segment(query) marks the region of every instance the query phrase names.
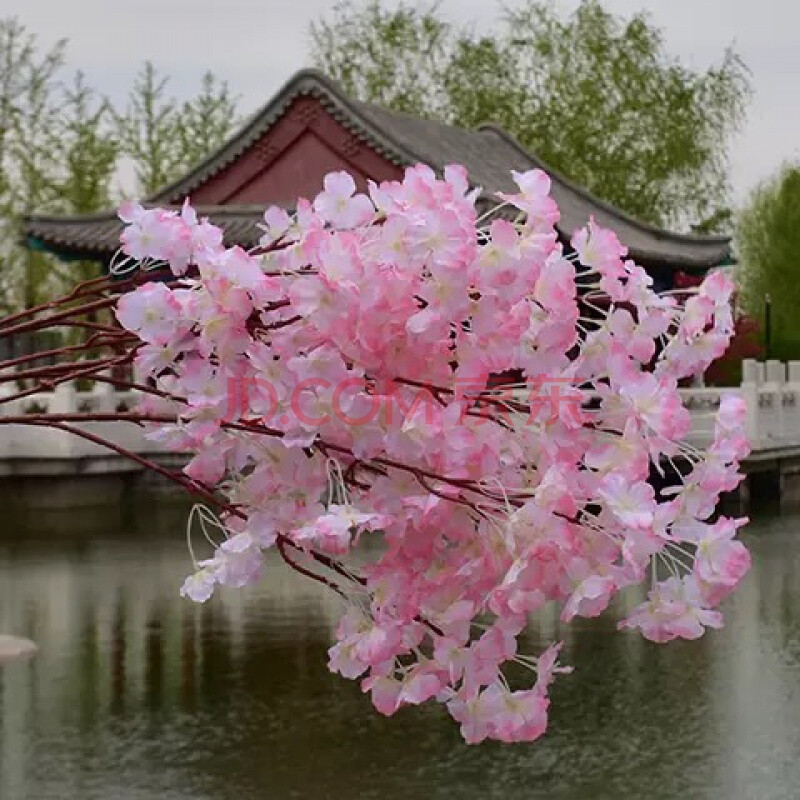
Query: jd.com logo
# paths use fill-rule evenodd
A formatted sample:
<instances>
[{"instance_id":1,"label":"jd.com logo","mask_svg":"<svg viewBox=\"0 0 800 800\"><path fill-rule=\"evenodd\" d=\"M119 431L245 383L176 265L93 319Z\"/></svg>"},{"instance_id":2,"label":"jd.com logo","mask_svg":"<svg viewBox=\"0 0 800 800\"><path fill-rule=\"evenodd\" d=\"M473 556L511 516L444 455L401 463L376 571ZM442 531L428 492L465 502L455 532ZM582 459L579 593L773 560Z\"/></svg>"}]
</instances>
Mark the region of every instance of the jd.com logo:
<instances>
[{"instance_id":1,"label":"jd.com logo","mask_svg":"<svg viewBox=\"0 0 800 800\"><path fill-rule=\"evenodd\" d=\"M262 424L277 422L285 426L294 420L303 425L318 427L329 423L334 418L349 426L367 425L378 419L390 426L395 418L408 420L422 413L425 423L433 423L443 405L441 398L445 396L462 401L459 422L469 415L477 425L491 420L505 419L512 427L520 424L521 415L527 414L526 424L552 423L559 419L580 425L582 421L581 407L586 397L566 378L541 376L528 381L524 388L502 386L488 387L485 380L456 379L453 393L393 383L377 394L371 383L359 377L349 378L335 383L323 377L305 379L297 383L288 397L283 389L284 398L270 381L254 377L243 377L228 380L227 407L221 422L231 422L244 417L257 417Z\"/></svg>"}]
</instances>

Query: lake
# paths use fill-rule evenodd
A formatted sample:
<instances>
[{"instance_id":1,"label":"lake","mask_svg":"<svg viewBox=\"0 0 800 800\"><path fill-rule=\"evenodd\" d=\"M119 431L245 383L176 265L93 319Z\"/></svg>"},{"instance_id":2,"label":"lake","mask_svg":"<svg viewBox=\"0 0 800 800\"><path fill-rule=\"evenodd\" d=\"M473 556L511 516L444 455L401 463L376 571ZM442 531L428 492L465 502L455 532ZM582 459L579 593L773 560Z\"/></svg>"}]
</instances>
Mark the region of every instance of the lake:
<instances>
[{"instance_id":1,"label":"lake","mask_svg":"<svg viewBox=\"0 0 800 800\"><path fill-rule=\"evenodd\" d=\"M3 519L0 529L0 632L33 638L42 649L33 660L0 668L0 799L5 800L235 800L299 798L356 800L361 798L611 800L627 799L794 800L800 796L800 517L769 517L751 524L744 537L753 554L753 568L738 592L724 603L727 627L698 641L658 646L614 629L625 599L601 619L561 627L554 612L534 617L526 636L530 653L554 638L565 638L563 661L576 667L554 685L550 731L535 744L467 746L461 742L456 725L439 706L405 709L389 720L378 715L358 685L327 672L326 655L340 609L337 598L273 560L260 587L226 592L201 607L179 598L178 587L191 567L185 544L185 509L156 499L133 509L94 510L25 519Z\"/></svg>"}]
</instances>

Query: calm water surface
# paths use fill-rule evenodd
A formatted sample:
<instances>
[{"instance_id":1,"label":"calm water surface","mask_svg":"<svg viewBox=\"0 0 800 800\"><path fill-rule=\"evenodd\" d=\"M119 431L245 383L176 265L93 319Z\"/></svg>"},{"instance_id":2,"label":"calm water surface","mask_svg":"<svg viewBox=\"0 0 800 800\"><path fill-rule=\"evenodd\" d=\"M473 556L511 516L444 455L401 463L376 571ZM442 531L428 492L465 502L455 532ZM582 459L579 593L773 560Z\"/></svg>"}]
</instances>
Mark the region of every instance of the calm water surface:
<instances>
[{"instance_id":1,"label":"calm water surface","mask_svg":"<svg viewBox=\"0 0 800 800\"><path fill-rule=\"evenodd\" d=\"M800 518L783 517L753 524L746 538L754 554L754 567L740 591L726 603L727 627L697 642L655 646L632 634L614 632L615 614L562 630L553 614L533 619L528 636L531 649L560 636L566 639L565 660L577 668L555 684L550 732L536 744L465 746L447 715L437 708L406 709L390 720L378 716L355 684L328 674L324 661L339 610L336 599L274 562L260 588L227 593L200 608L178 598L177 589L189 566L183 541L184 511L154 506L148 514L99 511L28 521L0 520L0 631L35 638L42 650L32 662L0 668L0 799L7 800L249 800L253 798L382 798L604 800L633 799L794 800L800 797Z\"/></svg>"}]
</instances>

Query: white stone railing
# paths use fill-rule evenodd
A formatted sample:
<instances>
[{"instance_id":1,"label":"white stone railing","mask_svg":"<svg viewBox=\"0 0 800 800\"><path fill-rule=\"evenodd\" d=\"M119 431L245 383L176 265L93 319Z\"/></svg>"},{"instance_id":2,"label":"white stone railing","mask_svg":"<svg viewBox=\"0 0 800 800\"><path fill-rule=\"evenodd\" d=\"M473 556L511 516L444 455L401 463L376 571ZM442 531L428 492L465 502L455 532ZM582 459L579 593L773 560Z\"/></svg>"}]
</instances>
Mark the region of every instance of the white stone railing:
<instances>
[{"instance_id":1,"label":"white stone railing","mask_svg":"<svg viewBox=\"0 0 800 800\"><path fill-rule=\"evenodd\" d=\"M692 414L692 430L689 439L692 443L703 445L709 442L713 433L714 418L722 394L728 392L738 392L745 401L747 409L745 428L753 452L800 447L800 361L782 362L775 360L760 362L749 359L743 362L742 386L730 388L708 388L704 387L681 389L684 404Z\"/></svg>"},{"instance_id":2,"label":"white stone railing","mask_svg":"<svg viewBox=\"0 0 800 800\"><path fill-rule=\"evenodd\" d=\"M66 470L68 462L85 461L80 470L86 473L97 473L139 470L138 465L100 445L64 430L21 424L0 425L0 476L14 474L60 474ZM38 392L23 398L2 401L19 390L12 384L0 385L0 413L4 416L23 416L33 414L111 413L135 409L137 392L118 389L107 383L95 382L91 389L79 391L72 382L58 385L53 392ZM163 446L148 439L140 426L127 422L109 421L73 422L73 426L110 441L131 452L139 454L153 454L166 452Z\"/></svg>"},{"instance_id":3,"label":"white stone railing","mask_svg":"<svg viewBox=\"0 0 800 800\"><path fill-rule=\"evenodd\" d=\"M700 447L708 445L713 440L714 425L716 414L719 408L722 394L727 391L738 391L738 389L723 389L702 387L679 389L685 407L691 412L692 429L687 439L693 444Z\"/></svg>"},{"instance_id":4,"label":"white stone railing","mask_svg":"<svg viewBox=\"0 0 800 800\"><path fill-rule=\"evenodd\" d=\"M38 392L23 398L7 401L2 399L20 391L13 383L0 385L0 413L4 416L17 416L35 413L111 413L117 411L132 410L136 404L137 392L130 390L119 390L109 383L95 382L90 390L79 391L74 382L66 382L58 385L53 392Z\"/></svg>"},{"instance_id":5,"label":"white stone railing","mask_svg":"<svg viewBox=\"0 0 800 800\"><path fill-rule=\"evenodd\" d=\"M716 413L723 393L736 392L744 398L747 409L745 429L754 454L785 448L800 448L800 361L789 362L744 360L743 379L740 387L724 388L696 387L680 389L684 404L692 414L692 428L688 440L697 446L705 446L711 441ZM109 413L134 409L137 399L136 391L120 390L107 383L95 382L91 389L79 391L73 383L63 383L51 392L42 392L11 401L1 401L18 390L8 384L0 384L0 412L3 416L39 413ZM103 470L102 459L109 457L109 451L99 445L61 430L21 425L0 426L0 475L15 471L10 462L28 460L98 459L97 470ZM125 422L89 422L78 425L137 454L166 452L164 447L146 438L141 427Z\"/></svg>"}]
</instances>

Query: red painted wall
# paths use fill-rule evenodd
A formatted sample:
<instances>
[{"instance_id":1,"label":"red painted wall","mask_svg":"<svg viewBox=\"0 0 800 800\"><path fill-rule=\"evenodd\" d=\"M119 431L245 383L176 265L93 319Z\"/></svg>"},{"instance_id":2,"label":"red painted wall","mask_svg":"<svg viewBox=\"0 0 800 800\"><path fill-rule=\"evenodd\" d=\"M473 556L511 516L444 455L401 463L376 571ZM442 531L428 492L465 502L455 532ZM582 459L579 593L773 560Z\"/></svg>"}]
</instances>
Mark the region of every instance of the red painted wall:
<instances>
[{"instance_id":1,"label":"red painted wall","mask_svg":"<svg viewBox=\"0 0 800 800\"><path fill-rule=\"evenodd\" d=\"M273 203L281 205L292 205L298 196L311 198L321 190L323 176L330 172L345 169L352 174L361 189L366 188L366 179L370 176L348 164L326 143L318 138L312 131L305 130L291 146L242 186L224 196L224 202L232 204L256 204Z\"/></svg>"},{"instance_id":2,"label":"red painted wall","mask_svg":"<svg viewBox=\"0 0 800 800\"><path fill-rule=\"evenodd\" d=\"M368 177L377 181L401 178L403 170L378 154L335 120L317 101L311 98L298 98L262 138L240 157L191 193L192 203L199 205L258 205L277 204L291 206L298 196L312 197L321 189L324 175L332 171L345 170L354 176L360 189L365 189Z\"/></svg>"}]
</instances>

